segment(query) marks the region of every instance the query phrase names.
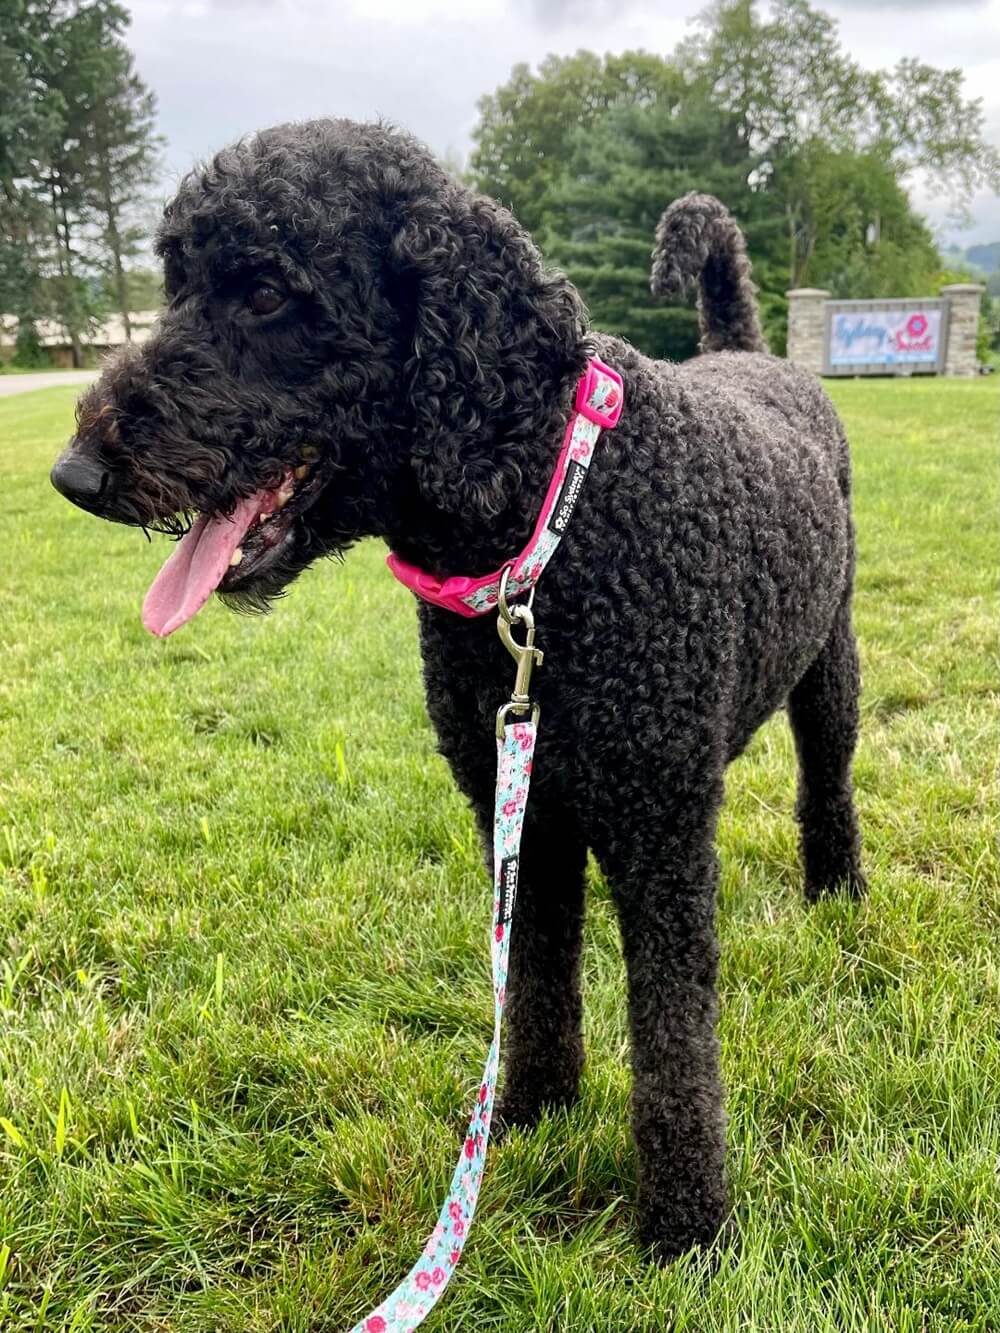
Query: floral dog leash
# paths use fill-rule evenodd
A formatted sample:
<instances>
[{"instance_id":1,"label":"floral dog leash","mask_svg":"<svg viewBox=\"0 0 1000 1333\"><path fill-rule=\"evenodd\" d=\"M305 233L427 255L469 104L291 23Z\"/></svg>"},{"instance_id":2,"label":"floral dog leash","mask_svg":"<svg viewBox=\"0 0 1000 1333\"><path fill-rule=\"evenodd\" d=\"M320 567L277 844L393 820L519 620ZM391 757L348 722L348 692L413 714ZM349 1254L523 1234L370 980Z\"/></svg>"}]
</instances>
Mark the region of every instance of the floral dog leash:
<instances>
[{"instance_id":1,"label":"floral dog leash","mask_svg":"<svg viewBox=\"0 0 1000 1333\"><path fill-rule=\"evenodd\" d=\"M505 1003L511 926L516 896L521 838L535 748L540 707L530 697L531 674L544 658L535 644L535 623L531 605L537 580L554 552L572 514L602 428L615 427L622 409L622 377L594 358L579 383L575 407L542 509L530 542L519 557L494 574L476 578L453 577L443 582L390 555L388 564L396 576L422 598L468 617L498 609L498 634L518 666L511 699L498 710L496 730L498 763L493 828L494 895L491 949L494 1002L494 1031L477 1099L450 1186L436 1225L419 1259L390 1295L352 1328L352 1333L408 1333L417 1328L441 1297L459 1261L472 1224L484 1171L498 1076L502 1017ZM528 592L528 601L511 604L507 598ZM523 644L514 635L518 627L524 631Z\"/></svg>"},{"instance_id":2,"label":"floral dog leash","mask_svg":"<svg viewBox=\"0 0 1000 1333\"><path fill-rule=\"evenodd\" d=\"M435 1226L421 1256L397 1288L371 1313L356 1325L352 1333L403 1333L416 1328L440 1298L461 1256L473 1219L484 1169L497 1080L510 939L509 927L516 893L518 852L536 737L536 720L507 723L498 744L498 775L494 837L495 864L493 926L491 945L494 1000L494 1030L481 1086L450 1187Z\"/></svg>"}]
</instances>

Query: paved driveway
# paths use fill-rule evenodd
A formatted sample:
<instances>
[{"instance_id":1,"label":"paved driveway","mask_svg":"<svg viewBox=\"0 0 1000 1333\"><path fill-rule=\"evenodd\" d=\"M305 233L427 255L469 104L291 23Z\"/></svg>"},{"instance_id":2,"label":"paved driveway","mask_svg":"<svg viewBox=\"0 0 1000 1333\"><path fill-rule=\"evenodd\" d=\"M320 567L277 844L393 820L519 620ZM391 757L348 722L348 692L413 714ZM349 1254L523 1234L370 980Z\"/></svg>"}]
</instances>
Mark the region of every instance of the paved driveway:
<instances>
[{"instance_id":1,"label":"paved driveway","mask_svg":"<svg viewBox=\"0 0 1000 1333\"><path fill-rule=\"evenodd\" d=\"M91 382L100 372L93 370L74 370L4 375L0 375L0 398L28 391L63 385L80 385Z\"/></svg>"}]
</instances>

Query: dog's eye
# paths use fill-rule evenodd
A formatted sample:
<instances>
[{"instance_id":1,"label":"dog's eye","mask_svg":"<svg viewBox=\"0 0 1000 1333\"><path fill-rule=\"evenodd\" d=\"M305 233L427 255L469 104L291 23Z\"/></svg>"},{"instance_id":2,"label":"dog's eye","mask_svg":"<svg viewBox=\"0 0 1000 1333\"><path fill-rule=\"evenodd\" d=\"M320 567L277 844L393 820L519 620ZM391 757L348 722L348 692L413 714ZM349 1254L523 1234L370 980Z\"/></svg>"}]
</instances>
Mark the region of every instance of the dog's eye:
<instances>
[{"instance_id":1,"label":"dog's eye","mask_svg":"<svg viewBox=\"0 0 1000 1333\"><path fill-rule=\"evenodd\" d=\"M276 312L287 300L285 293L269 283L259 283L250 290L247 297L247 306L255 316L265 316Z\"/></svg>"}]
</instances>

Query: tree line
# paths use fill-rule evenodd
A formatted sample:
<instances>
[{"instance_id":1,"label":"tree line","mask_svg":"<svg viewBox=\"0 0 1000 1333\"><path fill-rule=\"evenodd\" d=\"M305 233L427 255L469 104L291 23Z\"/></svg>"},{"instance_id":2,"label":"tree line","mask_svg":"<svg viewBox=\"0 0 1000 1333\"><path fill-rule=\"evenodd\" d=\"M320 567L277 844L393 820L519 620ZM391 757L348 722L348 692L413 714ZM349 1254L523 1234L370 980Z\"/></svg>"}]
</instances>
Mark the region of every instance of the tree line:
<instances>
[{"instance_id":1,"label":"tree line","mask_svg":"<svg viewBox=\"0 0 1000 1333\"><path fill-rule=\"evenodd\" d=\"M42 318L54 318L64 327L77 365L95 323L112 311L120 312L127 338L137 295L128 262L144 252L151 229L149 199L159 171L160 143L155 131L155 99L135 71L133 59L124 39L129 20L128 10L111 0L0 0L0 312L18 319L16 360L25 365L40 360L37 325ZM146 278L143 298L159 301Z\"/></svg>"},{"instance_id":2,"label":"tree line","mask_svg":"<svg viewBox=\"0 0 1000 1333\"><path fill-rule=\"evenodd\" d=\"M918 173L960 213L980 186L1000 188L1000 157L985 140L981 104L964 98L961 70L942 70L908 58L889 70L864 70L841 46L834 20L804 0L776 0L766 15L756 0L714 0L697 20L692 35L667 56L638 52L601 56L584 50L571 57L548 56L537 70L517 65L507 83L481 100L470 171L477 187L508 204L539 241L547 258L565 269L583 293L597 327L624 335L652 356L682 358L694 353L697 338L694 315L685 308L653 306L647 289L651 238L658 217L669 200L693 188L717 194L736 215L746 232L772 349L783 351L788 288L822 286L842 298L932 294L947 278L933 236L910 202L907 185Z\"/></svg>"},{"instance_id":3,"label":"tree line","mask_svg":"<svg viewBox=\"0 0 1000 1333\"><path fill-rule=\"evenodd\" d=\"M981 104L964 98L962 73L904 59L891 70L866 71L842 48L834 20L805 0L774 0L765 14L758 0L713 0L696 22L691 36L668 55L635 52L546 57L537 70L518 64L505 84L480 100L469 175L473 185L505 202L579 287L598 327L624 335L650 355L680 359L695 351L697 333L691 310L652 304L647 288L651 237L667 202L692 188L717 194L746 230L771 346L783 351L787 289L803 285L828 287L837 298L931 294L948 278L932 234L912 206L907 187L918 173L960 213L979 187L1000 188L1000 157L985 140ZM114 0L0 0L0 313L18 317L18 361L38 358L37 323L48 316L64 326L77 362L95 323L112 310L119 311L129 337L129 311L159 303L158 281L134 261L146 255L153 222L150 198L160 170L155 100L137 74L125 40L129 12Z\"/></svg>"}]
</instances>

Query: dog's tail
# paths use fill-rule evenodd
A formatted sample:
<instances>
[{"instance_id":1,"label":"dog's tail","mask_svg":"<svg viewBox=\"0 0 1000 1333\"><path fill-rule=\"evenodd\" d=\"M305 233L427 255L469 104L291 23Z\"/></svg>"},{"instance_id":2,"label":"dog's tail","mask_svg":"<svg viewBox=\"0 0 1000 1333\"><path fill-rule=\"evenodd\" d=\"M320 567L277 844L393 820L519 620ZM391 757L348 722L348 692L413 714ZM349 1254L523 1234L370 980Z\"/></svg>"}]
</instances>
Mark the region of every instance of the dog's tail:
<instances>
[{"instance_id":1,"label":"dog's tail","mask_svg":"<svg viewBox=\"0 0 1000 1333\"><path fill-rule=\"evenodd\" d=\"M699 285L698 307L701 331L700 349L703 353L730 350L764 352L768 350L760 323L756 297L757 290L750 277L751 267L741 229L723 204L713 196L692 192L675 201L663 214L656 229L650 287L655 297L682 297L697 281Z\"/></svg>"}]
</instances>

